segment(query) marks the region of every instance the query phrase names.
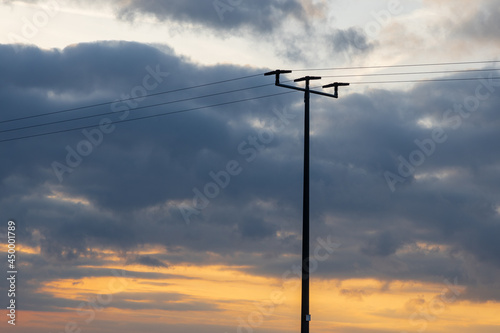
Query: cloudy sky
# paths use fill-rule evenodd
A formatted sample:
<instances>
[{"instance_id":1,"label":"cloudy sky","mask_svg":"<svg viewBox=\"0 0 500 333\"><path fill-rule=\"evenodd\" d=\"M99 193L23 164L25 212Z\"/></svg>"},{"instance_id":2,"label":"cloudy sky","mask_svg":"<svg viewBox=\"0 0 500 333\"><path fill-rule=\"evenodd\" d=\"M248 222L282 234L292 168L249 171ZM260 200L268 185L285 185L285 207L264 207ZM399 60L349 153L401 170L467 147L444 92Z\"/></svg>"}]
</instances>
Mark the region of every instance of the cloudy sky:
<instances>
[{"instance_id":1,"label":"cloudy sky","mask_svg":"<svg viewBox=\"0 0 500 333\"><path fill-rule=\"evenodd\" d=\"M311 99L311 331L347 333L404 332L455 333L498 332L500 304L500 115L500 7L497 0L349 0L108 0L97 3L73 0L5 1L0 2L0 156L0 231L2 252L7 253L7 221L17 222L17 332L214 332L298 332L300 316L300 274L303 154L303 95L274 85L274 78L262 74L278 68L295 71L281 80L285 82L310 74L324 77L311 83L316 89L335 81L350 82L337 99L314 95ZM1 330L14 329L7 323L8 287L6 280L0 284Z\"/></svg>"}]
</instances>

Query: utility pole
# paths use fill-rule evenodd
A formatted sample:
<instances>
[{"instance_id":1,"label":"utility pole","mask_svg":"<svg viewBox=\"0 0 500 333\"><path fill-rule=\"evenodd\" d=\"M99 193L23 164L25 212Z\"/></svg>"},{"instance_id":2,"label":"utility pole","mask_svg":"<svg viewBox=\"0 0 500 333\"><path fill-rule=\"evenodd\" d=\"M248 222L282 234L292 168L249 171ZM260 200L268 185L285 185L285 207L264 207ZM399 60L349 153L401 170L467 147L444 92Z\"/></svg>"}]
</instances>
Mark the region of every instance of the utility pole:
<instances>
[{"instance_id":1,"label":"utility pole","mask_svg":"<svg viewBox=\"0 0 500 333\"><path fill-rule=\"evenodd\" d=\"M310 151L309 153L310 143L310 95L311 93L338 99L338 86L348 86L350 83L340 83L336 82L322 87L324 88L335 87L334 94L330 94L317 91L310 89L310 81L315 80L320 80L322 77L312 76L307 76L294 80L294 82L300 82L305 81L305 88L301 88L296 86L287 85L280 83L280 74L288 74L293 71L287 70L277 70L263 74L266 76L275 75L275 85L304 92L305 113L304 117L304 163L303 186L303 200L302 251L302 278L301 301L301 333L309 333L309 323L311 320L311 316L309 312L309 264L310 260L309 255L309 242L310 238L309 233L309 191L310 187L309 182Z\"/></svg>"}]
</instances>

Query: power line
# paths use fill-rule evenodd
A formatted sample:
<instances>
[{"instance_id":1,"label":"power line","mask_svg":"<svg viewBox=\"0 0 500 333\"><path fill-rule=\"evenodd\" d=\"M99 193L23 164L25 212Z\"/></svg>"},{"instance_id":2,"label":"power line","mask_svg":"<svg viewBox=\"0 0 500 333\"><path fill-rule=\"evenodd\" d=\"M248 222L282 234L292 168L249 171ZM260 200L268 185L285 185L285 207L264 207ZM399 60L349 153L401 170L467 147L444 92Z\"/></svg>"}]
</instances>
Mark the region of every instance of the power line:
<instances>
[{"instance_id":1,"label":"power line","mask_svg":"<svg viewBox=\"0 0 500 333\"><path fill-rule=\"evenodd\" d=\"M265 84L251 87L232 90L224 92L216 93L195 97L177 100L161 103L138 107L127 110L132 111L145 109L160 106L182 102L221 95L231 93L255 89L267 86L271 86L274 84ZM39 124L32 125L10 129L2 130L1 129L0 133L3 133L15 131L27 129L51 125L92 118L107 115L114 114L114 112L108 112L92 115L82 116L80 117L55 121Z\"/></svg>"},{"instance_id":2,"label":"power line","mask_svg":"<svg viewBox=\"0 0 500 333\"><path fill-rule=\"evenodd\" d=\"M411 80L407 80L387 81L383 81L361 82L351 82L350 84L378 84L399 83L409 83L430 82L434 82L455 81L465 81L480 80L485 78L480 77L478 78L461 78L439 79L431 79ZM500 77L491 77L491 79L500 79Z\"/></svg>"},{"instance_id":3,"label":"power line","mask_svg":"<svg viewBox=\"0 0 500 333\"><path fill-rule=\"evenodd\" d=\"M500 63L500 61L490 60L485 61L454 62L437 63L417 64L396 65L374 66L345 67L314 69L298 69L294 71L315 71L340 70L365 69L390 68L415 67L422 66L456 65L473 64ZM102 106L110 105L116 103L124 102L134 100L140 97L131 98L88 105L72 108L41 114L27 116L11 119L0 121L0 124L36 118L46 116L82 110ZM178 89L156 93L145 96L146 98L183 91L219 84L231 82L256 77L260 76L264 73L245 76L202 84ZM358 75L361 76L367 76L371 74Z\"/></svg>"},{"instance_id":4,"label":"power line","mask_svg":"<svg viewBox=\"0 0 500 333\"><path fill-rule=\"evenodd\" d=\"M140 98L147 98L182 91L204 87L219 84L261 76L262 73L235 78L212 82L204 84L172 90L151 94L147 96L131 98L94 104L61 110L42 114L26 116L7 120L0 121L0 124L30 119L76 111L102 106L134 100ZM405 67L428 66L449 65L472 64L499 63L500 61L490 60L486 61L453 62L441 63L415 64L397 65L375 66L343 67L316 69L299 69L295 71L316 70L320 71L327 70L369 69L382 68L396 68ZM410 75L419 74L421 73L393 73L346 75L337 77L351 77L356 76L360 77L369 76L400 75ZM442 74L455 72L455 74L462 71L446 71L440 72L436 71L434 72L421 72L428 74ZM0 133L23 129L31 127L20 127L22 128L0 131ZM467 71L487 71L487 69L482 69L480 70L464 70ZM377 83L391 83L389 82L374 82ZM42 125L36 125L32 127L44 126ZM325 77L334 77L332 76L322 76ZM490 69L494 71L499 69ZM47 123L48 126L53 123Z\"/></svg>"},{"instance_id":5,"label":"power line","mask_svg":"<svg viewBox=\"0 0 500 333\"><path fill-rule=\"evenodd\" d=\"M170 112L166 113L151 115L129 119L114 121L108 123L109 125L114 124L123 123L140 120L158 117L167 116L175 114L183 113L209 108L239 103L248 101L255 100L287 94L294 93L294 91L288 91L290 92L279 93L250 98L239 100L227 102L187 109ZM86 129L92 126L84 126L42 133L35 134L0 140L0 143L20 140L24 139L37 137L79 130Z\"/></svg>"},{"instance_id":6,"label":"power line","mask_svg":"<svg viewBox=\"0 0 500 333\"><path fill-rule=\"evenodd\" d=\"M258 99L279 95L275 94L222 103L177 111L140 117L112 122L119 123L151 118L208 108ZM128 111L133 111L165 105L225 94L259 88L273 84L265 84L251 87L237 89L189 98L161 103L134 108L129 109ZM379 84L402 83L434 82L453 81L479 80L485 78L470 77L472 78L427 79L415 80L400 80L382 81L360 82L352 82L352 84L362 85L363 84ZM392 73L349 75L335 77L351 77L353 76L362 77L382 75L404 75L427 74L446 74L451 73L474 72L495 71L499 69L471 69L467 70L441 71L401 73ZM0 131L0 133L8 132L74 121L112 114L113 112L85 116L63 120L38 124ZM76 110L111 104L117 102L121 102L136 99L134 98L124 100L102 103L64 110L38 115L24 117L0 122L4 123L17 120L22 120ZM208 83L195 86L182 88L150 95L145 97L150 97L179 91L191 89L260 76L262 74L256 74L237 78ZM66 132L88 128L89 126L65 129L1 140L0 143L28 138ZM410 65L380 66L368 66L363 68L370 68L412 66L423 66L432 64L414 64ZM434 65L450 64L491 63L500 61L485 61L483 62L470 62L433 64ZM491 77L491 79L500 79L500 77ZM326 77L332 77L334 76L323 76Z\"/></svg>"},{"instance_id":7,"label":"power line","mask_svg":"<svg viewBox=\"0 0 500 333\"><path fill-rule=\"evenodd\" d=\"M134 98L130 98L94 104L56 111L42 114L28 116L12 119L0 121L0 124L5 123L35 118L45 116L64 113L102 106L109 105L116 103L129 101L137 99L142 97L138 97ZM145 97L151 97L183 91L198 88L214 85L218 84L231 82L239 80L246 79L259 76L263 74L255 74L236 78L232 79L223 80L199 85L172 90L151 94Z\"/></svg>"},{"instance_id":8,"label":"power line","mask_svg":"<svg viewBox=\"0 0 500 333\"><path fill-rule=\"evenodd\" d=\"M129 119L114 121L109 124L115 124L129 122L139 120L165 116L193 111L202 109L215 107L255 100L292 93L295 91L290 92L280 93L256 97L233 101L204 106L182 110L159 114L151 115ZM484 78L465 78L443 79L434 79L412 80L384 81L362 82L354 82L350 84L374 84L397 83L407 83L430 82L455 81L479 80ZM43 136L67 132L89 128L91 126L84 126L48 132L35 134L0 140L0 143L19 140L23 139ZM140 107L129 110L131 111L154 106L146 106L144 107ZM493 77L490 79L500 79L500 77ZM320 86L312 88L319 88ZM160 104L155 106L162 105Z\"/></svg>"},{"instance_id":9,"label":"power line","mask_svg":"<svg viewBox=\"0 0 500 333\"><path fill-rule=\"evenodd\" d=\"M456 65L477 64L496 63L500 63L500 60L487 60L485 61L479 61L457 62L431 63L412 64L394 65L365 66L347 67L318 68L314 69L296 69L292 71L318 71L341 70L364 69L394 68L415 67L431 66L450 65Z\"/></svg>"},{"instance_id":10,"label":"power line","mask_svg":"<svg viewBox=\"0 0 500 333\"><path fill-rule=\"evenodd\" d=\"M470 69L466 70L462 70L440 71L434 71L420 72L386 73L381 73L359 74L337 75L324 75L321 77L334 77L338 78L351 77L361 77L376 76L411 75L435 74L445 74L458 73L481 72L496 71L500 70L500 69Z\"/></svg>"},{"instance_id":11,"label":"power line","mask_svg":"<svg viewBox=\"0 0 500 333\"><path fill-rule=\"evenodd\" d=\"M461 73L476 72L496 71L500 69L471 69L469 70L435 71L421 72L385 73L375 74L358 74L329 76L322 76L325 77L357 77L380 76L405 75L439 74ZM165 105L205 98L237 92L265 87L273 84L266 84L256 86L232 90L216 93L177 100L130 109L129 111L140 110ZM103 113L62 120L43 123L3 130L0 130L0 133L3 133L57 124L86 119L112 114L114 112L106 112L108 113ZM424 82L435 81L473 80L478 78L457 78L455 79L433 79L411 80L383 81L361 82L354 82L351 84L375 84L398 83ZM57 111L52 113L44 114L47 115L75 110L76 109L67 109L69 110ZM184 88L180 89L174 90L170 92L182 90L191 89L193 88ZM210 83L199 86L213 85L217 83ZM231 80L225 80L224 82L237 80L236 78ZM167 92L162 92L154 95L165 94Z\"/></svg>"}]
</instances>

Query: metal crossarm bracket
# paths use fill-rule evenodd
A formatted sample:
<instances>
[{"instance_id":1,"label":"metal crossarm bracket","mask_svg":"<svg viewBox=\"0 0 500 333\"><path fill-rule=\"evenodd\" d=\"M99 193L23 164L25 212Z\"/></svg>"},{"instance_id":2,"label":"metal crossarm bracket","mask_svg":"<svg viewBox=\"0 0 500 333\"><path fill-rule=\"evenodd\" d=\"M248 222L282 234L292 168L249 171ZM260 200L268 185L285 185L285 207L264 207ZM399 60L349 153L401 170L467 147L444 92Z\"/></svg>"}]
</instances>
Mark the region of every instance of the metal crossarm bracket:
<instances>
[{"instance_id":1,"label":"metal crossarm bracket","mask_svg":"<svg viewBox=\"0 0 500 333\"><path fill-rule=\"evenodd\" d=\"M326 85L325 85L321 88L328 88L333 87L335 88L334 93L337 99L338 97L338 87L341 86L349 86L350 84L351 83L334 82L334 83Z\"/></svg>"},{"instance_id":2,"label":"metal crossarm bracket","mask_svg":"<svg viewBox=\"0 0 500 333\"><path fill-rule=\"evenodd\" d=\"M280 84L279 80L280 74L288 74L293 72L290 70L279 70L280 69L270 72L264 74L265 76L276 75L276 78L275 85L279 86L278 85Z\"/></svg>"},{"instance_id":3,"label":"metal crossarm bracket","mask_svg":"<svg viewBox=\"0 0 500 333\"><path fill-rule=\"evenodd\" d=\"M294 82L308 81L313 80L320 80L321 78L322 77L312 76L307 76L294 80Z\"/></svg>"}]
</instances>

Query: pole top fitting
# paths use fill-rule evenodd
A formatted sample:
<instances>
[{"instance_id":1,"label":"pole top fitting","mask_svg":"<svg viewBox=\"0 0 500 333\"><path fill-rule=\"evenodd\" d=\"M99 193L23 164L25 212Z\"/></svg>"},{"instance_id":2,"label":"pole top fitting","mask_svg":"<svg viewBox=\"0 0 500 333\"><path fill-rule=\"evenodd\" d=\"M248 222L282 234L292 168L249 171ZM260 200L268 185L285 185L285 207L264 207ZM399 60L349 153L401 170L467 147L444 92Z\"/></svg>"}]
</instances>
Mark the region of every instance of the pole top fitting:
<instances>
[{"instance_id":1,"label":"pole top fitting","mask_svg":"<svg viewBox=\"0 0 500 333\"><path fill-rule=\"evenodd\" d=\"M273 75L286 74L292 73L292 71L290 70L281 70L277 69L277 70L265 73L264 75L267 76Z\"/></svg>"},{"instance_id":2,"label":"pole top fitting","mask_svg":"<svg viewBox=\"0 0 500 333\"><path fill-rule=\"evenodd\" d=\"M275 75L275 85L277 85L277 87L280 83L280 74L288 74L293 72L290 70L281 70L277 69L277 70L263 74L266 76Z\"/></svg>"},{"instance_id":3,"label":"pole top fitting","mask_svg":"<svg viewBox=\"0 0 500 333\"><path fill-rule=\"evenodd\" d=\"M336 88L340 86L349 86L350 84L351 83L346 83L336 82L331 84L325 85L321 88L327 88L334 87Z\"/></svg>"},{"instance_id":4,"label":"pole top fitting","mask_svg":"<svg viewBox=\"0 0 500 333\"><path fill-rule=\"evenodd\" d=\"M349 86L350 84L351 83L334 82L334 83L326 85L325 85L321 88L327 88L334 87L334 95L337 99L338 97L338 87L341 86Z\"/></svg>"},{"instance_id":5,"label":"pole top fitting","mask_svg":"<svg viewBox=\"0 0 500 333\"><path fill-rule=\"evenodd\" d=\"M308 81L313 80L320 80L321 78L322 77L312 76L307 76L297 79L295 79L294 82Z\"/></svg>"}]
</instances>

